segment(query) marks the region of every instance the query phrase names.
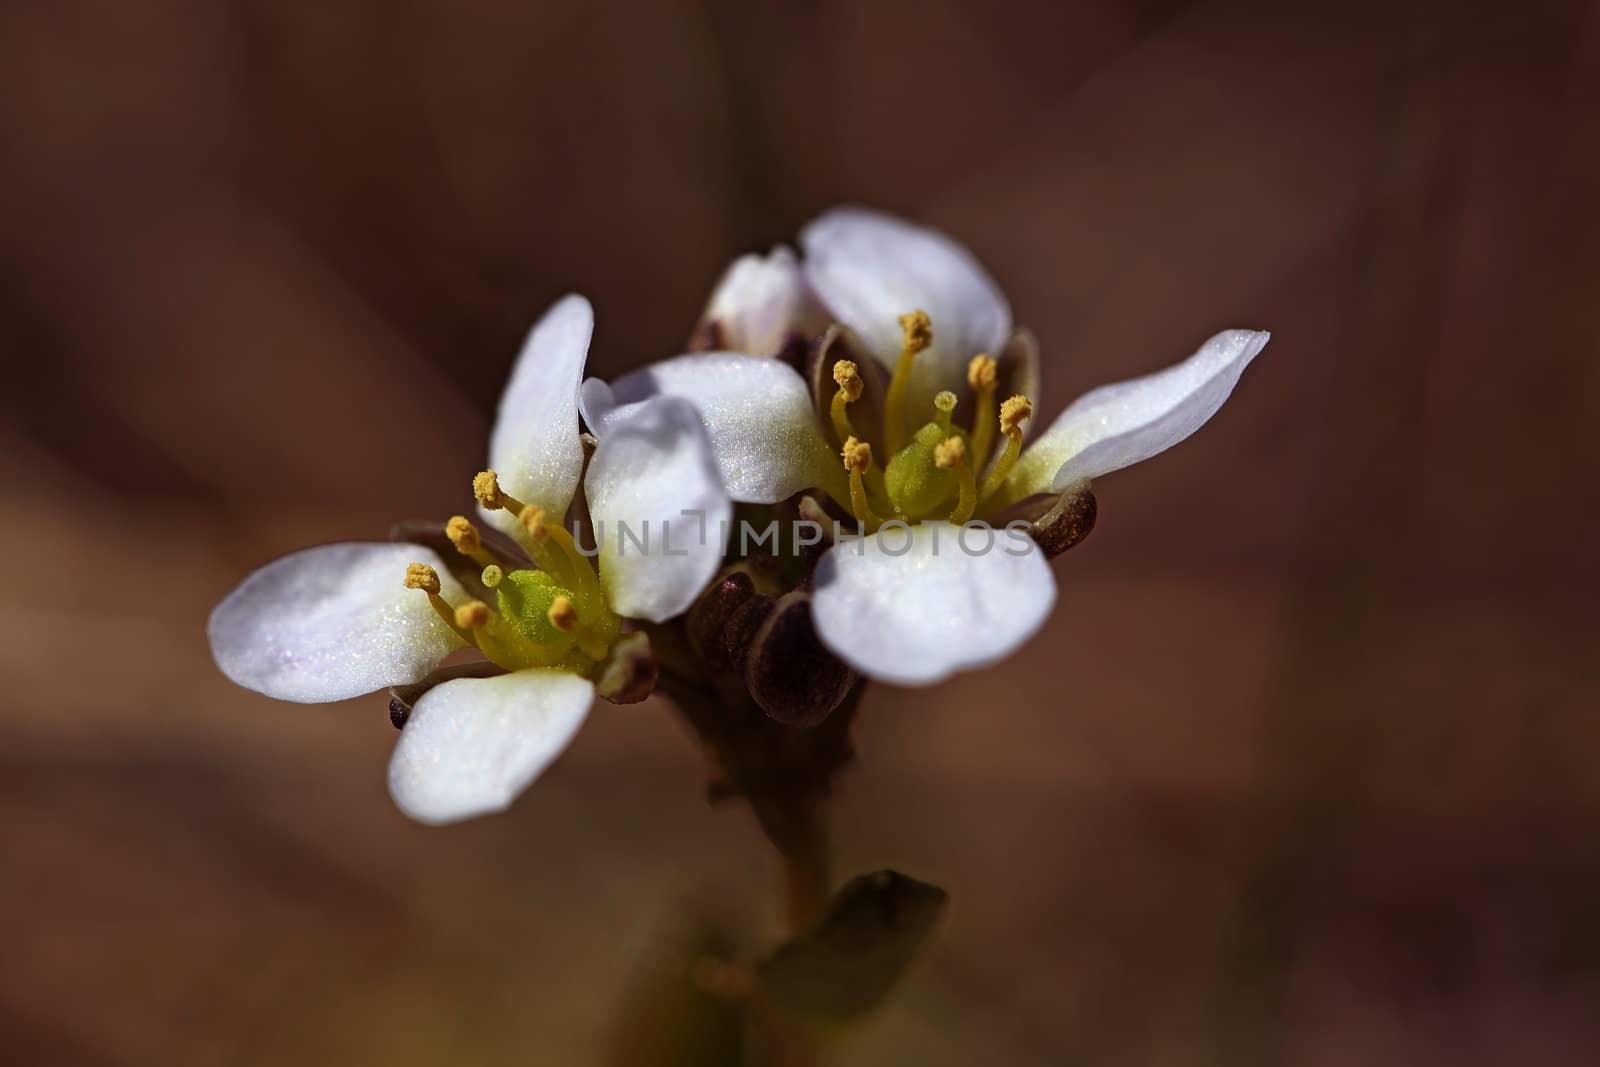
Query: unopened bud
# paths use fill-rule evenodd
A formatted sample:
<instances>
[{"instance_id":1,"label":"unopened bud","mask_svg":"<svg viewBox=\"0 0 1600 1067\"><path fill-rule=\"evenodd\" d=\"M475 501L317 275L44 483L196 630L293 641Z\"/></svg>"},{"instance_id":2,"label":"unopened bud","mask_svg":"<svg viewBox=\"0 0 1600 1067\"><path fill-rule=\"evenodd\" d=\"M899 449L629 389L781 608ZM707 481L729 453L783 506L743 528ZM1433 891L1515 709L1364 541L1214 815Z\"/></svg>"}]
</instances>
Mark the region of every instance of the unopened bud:
<instances>
[{"instance_id":1,"label":"unopened bud","mask_svg":"<svg viewBox=\"0 0 1600 1067\"><path fill-rule=\"evenodd\" d=\"M755 595L754 583L750 575L743 571L732 571L710 585L691 608L686 617L686 631L692 649L712 670L726 670L731 666L722 639L723 631L738 610Z\"/></svg>"},{"instance_id":2,"label":"unopened bud","mask_svg":"<svg viewBox=\"0 0 1600 1067\"><path fill-rule=\"evenodd\" d=\"M1056 557L1084 540L1093 529L1097 516L1097 500L1086 484L1082 488L1062 494L1045 514L1031 524L1029 534L1049 559Z\"/></svg>"},{"instance_id":3,"label":"unopened bud","mask_svg":"<svg viewBox=\"0 0 1600 1067\"><path fill-rule=\"evenodd\" d=\"M744 660L744 679L750 695L772 718L790 725L812 726L826 718L842 701L856 680L855 673L821 643L813 623L810 593L795 590L778 599L749 644Z\"/></svg>"}]
</instances>

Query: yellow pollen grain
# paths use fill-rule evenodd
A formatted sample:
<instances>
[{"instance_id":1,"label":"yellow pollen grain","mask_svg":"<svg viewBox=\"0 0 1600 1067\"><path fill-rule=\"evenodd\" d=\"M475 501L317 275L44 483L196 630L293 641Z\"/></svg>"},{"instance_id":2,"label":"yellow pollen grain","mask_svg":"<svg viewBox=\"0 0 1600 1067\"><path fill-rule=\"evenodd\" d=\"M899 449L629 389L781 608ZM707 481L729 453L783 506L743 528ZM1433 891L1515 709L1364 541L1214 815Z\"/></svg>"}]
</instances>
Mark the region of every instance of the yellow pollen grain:
<instances>
[{"instance_id":1,"label":"yellow pollen grain","mask_svg":"<svg viewBox=\"0 0 1600 1067\"><path fill-rule=\"evenodd\" d=\"M430 594L439 594L441 590L440 579L435 569L427 564L419 563L413 563L408 566L405 578L405 587L411 589L419 589Z\"/></svg>"},{"instance_id":2,"label":"yellow pollen grain","mask_svg":"<svg viewBox=\"0 0 1600 1067\"><path fill-rule=\"evenodd\" d=\"M966 444L960 437L952 436L934 446L934 461L937 468L947 470L958 467L964 462L966 451Z\"/></svg>"},{"instance_id":3,"label":"yellow pollen grain","mask_svg":"<svg viewBox=\"0 0 1600 1067\"><path fill-rule=\"evenodd\" d=\"M986 354L978 354L969 362L967 378L969 386L979 393L992 392L997 386L997 361Z\"/></svg>"},{"instance_id":4,"label":"yellow pollen grain","mask_svg":"<svg viewBox=\"0 0 1600 1067\"><path fill-rule=\"evenodd\" d=\"M568 596L560 595L553 599L547 613L548 620L556 629L566 632L572 631L578 624L578 612L572 600Z\"/></svg>"},{"instance_id":5,"label":"yellow pollen grain","mask_svg":"<svg viewBox=\"0 0 1600 1067\"><path fill-rule=\"evenodd\" d=\"M481 628L487 625L491 617L490 609L482 601L472 600L456 608L455 615L457 625L464 629L472 629Z\"/></svg>"},{"instance_id":6,"label":"yellow pollen grain","mask_svg":"<svg viewBox=\"0 0 1600 1067\"><path fill-rule=\"evenodd\" d=\"M1002 403L999 418L1001 433L1010 434L1020 430L1021 423L1031 417L1033 411L1031 403L1026 396L1018 395L1010 398Z\"/></svg>"},{"instance_id":7,"label":"yellow pollen grain","mask_svg":"<svg viewBox=\"0 0 1600 1067\"><path fill-rule=\"evenodd\" d=\"M846 440L841 451L841 456L845 469L853 473L863 474L871 467L872 451L870 443L864 442L852 436Z\"/></svg>"},{"instance_id":8,"label":"yellow pollen grain","mask_svg":"<svg viewBox=\"0 0 1600 1067\"><path fill-rule=\"evenodd\" d=\"M898 321L903 331L903 351L912 354L920 353L931 345L933 338L931 321L925 311L918 309L898 317Z\"/></svg>"},{"instance_id":9,"label":"yellow pollen grain","mask_svg":"<svg viewBox=\"0 0 1600 1067\"><path fill-rule=\"evenodd\" d=\"M847 402L852 403L860 399L864 386L857 364L849 360L839 360L833 365L832 372L833 378Z\"/></svg>"}]
</instances>

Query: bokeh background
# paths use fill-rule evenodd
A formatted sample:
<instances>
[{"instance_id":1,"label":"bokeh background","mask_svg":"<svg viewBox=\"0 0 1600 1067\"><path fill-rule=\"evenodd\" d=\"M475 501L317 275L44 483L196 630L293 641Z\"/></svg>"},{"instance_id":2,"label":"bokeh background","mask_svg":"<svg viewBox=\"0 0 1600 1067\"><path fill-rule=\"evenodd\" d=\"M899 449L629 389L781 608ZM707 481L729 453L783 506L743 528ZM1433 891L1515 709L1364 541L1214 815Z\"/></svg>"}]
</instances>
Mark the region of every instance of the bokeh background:
<instances>
[{"instance_id":1,"label":"bokeh background","mask_svg":"<svg viewBox=\"0 0 1600 1067\"><path fill-rule=\"evenodd\" d=\"M843 873L890 865L951 890L940 938L893 1003L848 1050L847 1064L1579 1064L1600 1043L1600 678L1596 642L1600 259L1600 10L1580 2L1162 0L995 3L326 3L154 0L0 6L0 501L7 574L0 592L0 1047L14 1064L647 1064L619 1035L618 1007L688 914L714 914L762 944L776 920L772 859L746 811L707 807L701 758L665 703L599 708L568 755L507 815L439 832L406 823L383 790L392 732L382 697L317 708L275 704L232 687L211 668L202 632L208 610L250 567L308 542L382 538L392 518L447 515L465 504L499 386L528 324L560 293L582 290L599 309L592 370L607 374L677 351L727 260L784 239L825 206L860 201L939 224L980 254L1044 344L1047 414L1091 386L1166 366L1224 326L1270 327L1276 336L1216 421L1172 454L1101 481L1098 530L1057 565L1062 602L1048 629L1011 662L927 692L872 690L835 817Z\"/></svg>"}]
</instances>

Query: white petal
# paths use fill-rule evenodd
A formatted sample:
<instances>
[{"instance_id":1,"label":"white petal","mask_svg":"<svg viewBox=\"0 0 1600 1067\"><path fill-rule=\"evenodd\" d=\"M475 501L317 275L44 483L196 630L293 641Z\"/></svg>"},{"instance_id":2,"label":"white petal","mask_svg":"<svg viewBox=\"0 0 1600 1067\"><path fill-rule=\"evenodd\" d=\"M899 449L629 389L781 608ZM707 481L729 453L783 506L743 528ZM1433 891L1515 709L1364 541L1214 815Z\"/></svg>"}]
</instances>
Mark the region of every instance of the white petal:
<instances>
[{"instance_id":1,"label":"white petal","mask_svg":"<svg viewBox=\"0 0 1600 1067\"><path fill-rule=\"evenodd\" d=\"M969 359L980 352L998 356L1011 331L1011 312L1002 292L969 251L942 234L884 214L847 207L824 214L806 227L801 236L806 277L828 311L840 322L852 328L889 369L897 362L903 334L897 317L919 308L929 315L933 329L933 347L917 356L910 397L915 412L941 388L960 389Z\"/></svg>"},{"instance_id":2,"label":"white petal","mask_svg":"<svg viewBox=\"0 0 1600 1067\"><path fill-rule=\"evenodd\" d=\"M504 810L568 745L589 712L594 690L590 681L560 671L526 670L495 677L451 680L432 688L416 703L403 729L389 766L389 788L396 805L408 816L423 823L440 824Z\"/></svg>"},{"instance_id":3,"label":"white petal","mask_svg":"<svg viewBox=\"0 0 1600 1067\"><path fill-rule=\"evenodd\" d=\"M1095 478L1152 457L1189 437L1222 406L1248 363L1264 348L1271 334L1263 331L1231 330L1217 334L1189 359L1149 376L1098 388L1076 400L1024 454L1007 487L1007 495L1014 499L1045 491L1059 492L1082 480Z\"/></svg>"},{"instance_id":4,"label":"white petal","mask_svg":"<svg viewBox=\"0 0 1600 1067\"><path fill-rule=\"evenodd\" d=\"M556 516L564 514L576 489L583 465L583 450L579 435L577 396L593 330L593 310L583 296L570 295L557 302L532 329L515 364L501 400L490 442L489 462L506 492L527 503L537 504ZM513 530L516 521L506 511L485 516L502 530Z\"/></svg>"},{"instance_id":5,"label":"white petal","mask_svg":"<svg viewBox=\"0 0 1600 1067\"><path fill-rule=\"evenodd\" d=\"M336 544L307 549L279 558L251 574L212 611L207 635L218 667L235 683L278 699L299 702L339 701L394 685L418 682L463 641L437 615L423 592L403 586L408 563L428 563L438 571L444 596L457 604L467 596L434 552L415 544Z\"/></svg>"},{"instance_id":6,"label":"white petal","mask_svg":"<svg viewBox=\"0 0 1600 1067\"><path fill-rule=\"evenodd\" d=\"M994 529L992 545L982 529L967 530L964 548L959 536L964 528L926 522L910 529L891 525L865 540L840 542L819 560L813 595L813 613L820 639L847 663L873 678L901 685L929 685L960 671L992 664L1013 652L1043 624L1055 600L1055 585L1045 554L1024 534Z\"/></svg>"},{"instance_id":7,"label":"white petal","mask_svg":"<svg viewBox=\"0 0 1600 1067\"><path fill-rule=\"evenodd\" d=\"M795 336L808 339L823 328L820 311L791 248L777 246L766 256L751 254L738 258L721 277L706 310L704 320L715 324L714 348L759 356L779 356Z\"/></svg>"},{"instance_id":8,"label":"white petal","mask_svg":"<svg viewBox=\"0 0 1600 1067\"><path fill-rule=\"evenodd\" d=\"M806 488L843 482L842 466L819 430L807 387L798 373L783 361L726 353L707 353L674 357L620 378L609 386L595 378L584 383L582 399L585 422L603 442L608 427L641 402L660 395L684 397L696 405L709 435L725 487L734 500L771 504Z\"/></svg>"},{"instance_id":9,"label":"white petal","mask_svg":"<svg viewBox=\"0 0 1600 1067\"><path fill-rule=\"evenodd\" d=\"M707 433L693 404L682 397L660 396L628 408L623 415L609 423L592 459L585 480L586 495L599 540L599 570L611 609L624 616L660 622L686 611L717 569L723 557L723 533L731 519L732 505L723 487Z\"/></svg>"}]
</instances>

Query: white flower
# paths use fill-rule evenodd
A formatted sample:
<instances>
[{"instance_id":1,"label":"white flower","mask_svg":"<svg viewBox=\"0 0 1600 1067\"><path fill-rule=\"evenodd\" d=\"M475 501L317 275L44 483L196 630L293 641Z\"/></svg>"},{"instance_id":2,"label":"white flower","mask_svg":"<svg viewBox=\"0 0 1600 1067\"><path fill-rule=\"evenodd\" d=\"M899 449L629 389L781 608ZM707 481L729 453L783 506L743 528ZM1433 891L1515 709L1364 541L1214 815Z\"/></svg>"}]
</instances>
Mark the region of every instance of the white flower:
<instances>
[{"instance_id":1,"label":"white flower","mask_svg":"<svg viewBox=\"0 0 1600 1067\"><path fill-rule=\"evenodd\" d=\"M779 245L766 256L751 253L740 257L727 269L715 287L696 332L692 347L697 350L719 350L778 357L805 346L826 324L825 315L804 277L797 258L791 249Z\"/></svg>"},{"instance_id":2,"label":"white flower","mask_svg":"<svg viewBox=\"0 0 1600 1067\"><path fill-rule=\"evenodd\" d=\"M603 531L625 522L636 532L696 513L717 530L731 512L701 419L687 400L661 396L609 424L585 471L576 397L593 329L593 310L584 298L571 295L557 303L531 331L504 394L490 444L490 468L474 480L474 492L487 519L521 544L484 536L462 515L449 522L450 558L418 544L337 544L308 549L276 560L252 574L213 611L207 632L217 664L232 681L272 697L299 702L337 701L380 689L422 682L452 653L473 643L505 674L447 680L428 688L411 710L391 760L388 783L397 806L419 822L442 823L503 809L565 748L586 716L607 668L633 652L642 635L623 634L624 617L661 621L685 611L722 558L716 537L668 544L662 536L620 547L617 537L601 537L596 568L562 523L582 478L593 523Z\"/></svg>"},{"instance_id":3,"label":"white flower","mask_svg":"<svg viewBox=\"0 0 1600 1067\"><path fill-rule=\"evenodd\" d=\"M581 390L586 420L599 428L667 395L689 398L701 412L729 493L738 501L771 504L805 488L821 488L873 532L869 538L837 543L822 559L815 574L813 610L819 637L840 657L872 678L918 686L1005 658L1041 626L1054 602L1055 584L1043 551L1024 551L1019 533L998 530L990 550L970 552L956 543L956 531L941 524L1000 518L1016 503L1043 494L1078 493L1090 480L1156 455L1192 434L1220 408L1244 369L1269 340L1266 332L1234 329L1215 335L1186 360L1155 374L1093 390L1068 407L1024 452L1038 379L1031 335L1013 328L1010 308L995 283L966 250L938 233L875 212L844 208L825 214L802 231L803 286L842 327L818 340L808 381L784 362L725 351L679 356L606 384L591 378ZM859 360L834 359L842 350L865 353Z\"/></svg>"}]
</instances>

